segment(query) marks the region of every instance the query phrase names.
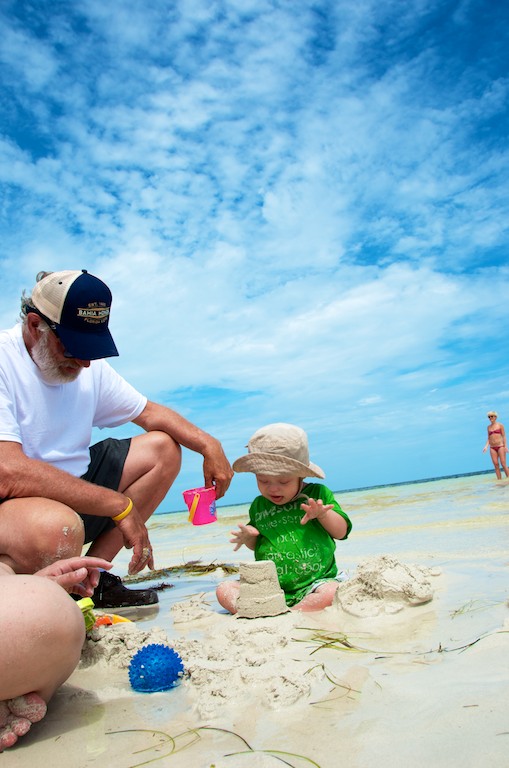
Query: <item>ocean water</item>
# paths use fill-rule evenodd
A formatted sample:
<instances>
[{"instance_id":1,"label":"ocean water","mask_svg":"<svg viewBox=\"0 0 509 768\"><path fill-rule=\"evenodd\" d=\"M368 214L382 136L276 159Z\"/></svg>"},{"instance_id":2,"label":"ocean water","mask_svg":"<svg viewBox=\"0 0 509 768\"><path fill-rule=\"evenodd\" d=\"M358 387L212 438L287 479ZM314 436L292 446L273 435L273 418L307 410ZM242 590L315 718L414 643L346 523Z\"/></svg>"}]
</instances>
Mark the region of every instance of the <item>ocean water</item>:
<instances>
[{"instance_id":1,"label":"ocean water","mask_svg":"<svg viewBox=\"0 0 509 768\"><path fill-rule=\"evenodd\" d=\"M489 628L470 620L472 631L486 631L500 625L507 613L509 548L509 481L496 481L494 473L465 476L337 493L335 497L354 523L348 540L337 542L336 557L339 568L354 577L358 563L369 557L388 555L404 563L438 568L443 575L440 600L442 610L465 612L471 617L491 607ZM244 547L235 553L229 541L231 531L247 519L249 504L217 507L217 522L199 527L189 523L187 513L181 512L154 516L149 522L149 531L154 550L157 569L172 568L193 561L217 566L210 573L194 576L184 572L153 580L146 574L149 583L171 582L174 586L160 595L162 606L198 593L206 595L211 605L219 610L214 593L217 581L225 576L219 564L235 564L252 558L252 553ZM115 571L122 576L126 574L130 554L122 551L115 561ZM145 618L157 623L158 615Z\"/></svg>"}]
</instances>

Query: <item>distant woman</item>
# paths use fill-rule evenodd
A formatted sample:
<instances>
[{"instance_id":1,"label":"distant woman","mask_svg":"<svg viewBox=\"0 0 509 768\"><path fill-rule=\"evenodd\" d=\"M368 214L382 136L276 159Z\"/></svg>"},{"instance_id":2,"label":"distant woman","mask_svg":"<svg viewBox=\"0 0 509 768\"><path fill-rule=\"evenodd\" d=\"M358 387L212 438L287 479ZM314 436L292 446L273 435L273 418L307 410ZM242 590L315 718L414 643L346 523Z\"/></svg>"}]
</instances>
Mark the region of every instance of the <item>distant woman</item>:
<instances>
[{"instance_id":1,"label":"distant woman","mask_svg":"<svg viewBox=\"0 0 509 768\"><path fill-rule=\"evenodd\" d=\"M497 478L501 480L501 473L499 463L501 464L506 476L509 477L506 459L507 448L505 430L503 425L496 420L498 415L494 410L487 413L490 423L487 429L488 435L488 439L483 449L485 453L489 447L490 454L495 470Z\"/></svg>"}]
</instances>

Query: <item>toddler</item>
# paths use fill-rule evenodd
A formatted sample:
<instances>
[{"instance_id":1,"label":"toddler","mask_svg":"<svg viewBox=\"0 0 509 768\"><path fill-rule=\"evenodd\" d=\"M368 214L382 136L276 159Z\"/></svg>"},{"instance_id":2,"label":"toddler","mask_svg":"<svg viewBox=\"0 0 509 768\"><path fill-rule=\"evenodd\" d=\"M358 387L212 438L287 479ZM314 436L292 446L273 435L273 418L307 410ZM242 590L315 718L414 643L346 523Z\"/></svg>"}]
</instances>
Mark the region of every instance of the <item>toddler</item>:
<instances>
[{"instance_id":1,"label":"toddler","mask_svg":"<svg viewBox=\"0 0 509 768\"><path fill-rule=\"evenodd\" d=\"M323 479L325 475L321 468L310 462L307 435L301 428L291 424L277 423L260 428L248 442L248 454L237 459L232 466L235 472L254 472L260 493L250 505L248 524L239 524L238 530L231 532L235 552L243 545L254 551L255 560L271 560L275 563L280 584L288 606L303 611L321 610L331 604L340 580L335 559L336 539L346 539L352 527L350 520L335 499L331 490L321 483L305 482L304 478L310 477ZM238 581L225 581L218 585L216 593L219 604L232 613L236 613L236 605L240 587Z\"/></svg>"}]
</instances>

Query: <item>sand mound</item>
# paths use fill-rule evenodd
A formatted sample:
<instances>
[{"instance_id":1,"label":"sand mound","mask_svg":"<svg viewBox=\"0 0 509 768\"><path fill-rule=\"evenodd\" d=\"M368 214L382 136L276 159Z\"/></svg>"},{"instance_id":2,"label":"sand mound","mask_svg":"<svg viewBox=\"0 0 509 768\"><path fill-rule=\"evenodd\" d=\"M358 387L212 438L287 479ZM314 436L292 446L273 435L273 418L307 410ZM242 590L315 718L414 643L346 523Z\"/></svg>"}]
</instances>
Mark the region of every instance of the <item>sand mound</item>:
<instances>
[{"instance_id":1,"label":"sand mound","mask_svg":"<svg viewBox=\"0 0 509 768\"><path fill-rule=\"evenodd\" d=\"M167 634L163 629L156 627L149 629L139 629L135 623L126 622L109 626L103 626L95 628L87 635L83 648L80 663L80 668L85 668L98 663L102 663L120 669L127 669L133 656L142 646L152 643L163 643L169 645Z\"/></svg>"},{"instance_id":2,"label":"sand mound","mask_svg":"<svg viewBox=\"0 0 509 768\"><path fill-rule=\"evenodd\" d=\"M358 566L356 576L349 581L340 584L335 596L334 603L346 612L359 617L373 617L383 613L390 614L397 613L407 606L415 606L433 600L433 591L429 578L440 574L440 570L402 563L387 554L362 561Z\"/></svg>"},{"instance_id":3,"label":"sand mound","mask_svg":"<svg viewBox=\"0 0 509 768\"><path fill-rule=\"evenodd\" d=\"M183 660L185 672L182 684L187 690L197 716L210 721L221 718L226 707L238 708L245 706L246 691L249 691L250 700L267 709L278 709L309 700L313 683L323 677L323 671L314 661L293 659L289 653L292 631L299 616L289 612L276 617L260 618L247 622L241 619L220 616L208 606L202 594L180 603L175 603L171 610L177 626L209 617L209 624L200 628L200 624L195 624L200 638L187 634L169 639L165 631L159 628L140 629L133 623L124 623L94 629L87 635L80 664L81 669L96 665L107 665L109 669L126 669L137 650L150 643L164 643L173 648Z\"/></svg>"},{"instance_id":4,"label":"sand mound","mask_svg":"<svg viewBox=\"0 0 509 768\"><path fill-rule=\"evenodd\" d=\"M188 689L194 702L196 712L204 719L221 718L224 707L245 708L245 691L249 691L251 701L269 709L279 709L308 699L313 681L324 672L316 669L316 664L291 658L288 649L293 627L298 616L287 613L277 617L257 619L249 623L229 617L226 625L222 623L220 631L208 633L206 640L183 637L172 641L171 645L181 656L188 676L183 683Z\"/></svg>"}]
</instances>

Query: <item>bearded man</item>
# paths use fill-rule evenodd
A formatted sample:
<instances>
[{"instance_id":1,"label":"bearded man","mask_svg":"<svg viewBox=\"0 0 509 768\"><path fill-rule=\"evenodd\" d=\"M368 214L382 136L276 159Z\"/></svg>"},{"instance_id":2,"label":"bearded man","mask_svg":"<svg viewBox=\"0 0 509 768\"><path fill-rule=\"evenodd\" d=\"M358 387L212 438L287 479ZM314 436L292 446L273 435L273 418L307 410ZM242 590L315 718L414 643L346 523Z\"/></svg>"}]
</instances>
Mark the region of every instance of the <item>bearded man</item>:
<instances>
[{"instance_id":1,"label":"bearded man","mask_svg":"<svg viewBox=\"0 0 509 768\"><path fill-rule=\"evenodd\" d=\"M123 546L134 551L129 566L130 574L155 565L146 523L177 477L181 464L181 445L203 456L204 485L215 485L218 499L225 494L233 473L219 441L165 406L152 402L130 385L104 359L119 355L108 327L112 297L108 285L86 271L40 272L31 296L22 295L22 323L0 334L0 560L17 573L32 574L56 561L81 555L84 544L91 544L86 554L111 561ZM93 596L96 607L116 607L157 603L156 591L127 589L118 578L104 570ZM112 428L130 421L145 430L144 434L121 440L110 438L90 446L93 427Z\"/></svg>"}]
</instances>

